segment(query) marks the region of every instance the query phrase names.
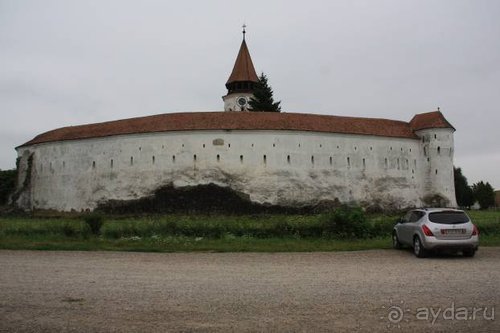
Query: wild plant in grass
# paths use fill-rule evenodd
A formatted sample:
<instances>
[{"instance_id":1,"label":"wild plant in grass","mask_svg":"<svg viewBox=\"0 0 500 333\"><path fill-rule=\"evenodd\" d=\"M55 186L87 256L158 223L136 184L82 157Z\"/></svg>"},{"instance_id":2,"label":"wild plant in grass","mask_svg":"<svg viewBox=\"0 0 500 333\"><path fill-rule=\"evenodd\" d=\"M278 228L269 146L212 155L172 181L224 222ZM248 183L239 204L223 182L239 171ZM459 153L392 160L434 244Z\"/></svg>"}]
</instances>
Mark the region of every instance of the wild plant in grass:
<instances>
[{"instance_id":1,"label":"wild plant in grass","mask_svg":"<svg viewBox=\"0 0 500 333\"><path fill-rule=\"evenodd\" d=\"M85 215L84 220L93 235L100 235L102 226L103 226L104 222L104 220L102 216L98 214L90 214L86 216Z\"/></svg>"}]
</instances>

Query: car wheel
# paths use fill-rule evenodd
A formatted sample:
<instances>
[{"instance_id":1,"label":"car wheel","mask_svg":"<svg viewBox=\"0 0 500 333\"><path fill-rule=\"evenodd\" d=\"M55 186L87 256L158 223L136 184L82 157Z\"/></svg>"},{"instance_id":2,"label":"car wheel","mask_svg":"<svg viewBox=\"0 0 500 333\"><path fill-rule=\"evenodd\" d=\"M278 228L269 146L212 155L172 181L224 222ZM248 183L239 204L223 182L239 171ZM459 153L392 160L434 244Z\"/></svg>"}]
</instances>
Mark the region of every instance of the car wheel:
<instances>
[{"instance_id":1,"label":"car wheel","mask_svg":"<svg viewBox=\"0 0 500 333\"><path fill-rule=\"evenodd\" d=\"M401 249L402 247L402 245L399 240L396 232L394 231L393 230L392 239L392 244L394 249Z\"/></svg>"},{"instance_id":2,"label":"car wheel","mask_svg":"<svg viewBox=\"0 0 500 333\"><path fill-rule=\"evenodd\" d=\"M427 251L423 246L419 237L415 235L413 245L413 249L415 256L419 258L423 258L427 256Z\"/></svg>"},{"instance_id":3,"label":"car wheel","mask_svg":"<svg viewBox=\"0 0 500 333\"><path fill-rule=\"evenodd\" d=\"M476 250L474 249L464 249L462 252L464 257L474 257Z\"/></svg>"}]
</instances>

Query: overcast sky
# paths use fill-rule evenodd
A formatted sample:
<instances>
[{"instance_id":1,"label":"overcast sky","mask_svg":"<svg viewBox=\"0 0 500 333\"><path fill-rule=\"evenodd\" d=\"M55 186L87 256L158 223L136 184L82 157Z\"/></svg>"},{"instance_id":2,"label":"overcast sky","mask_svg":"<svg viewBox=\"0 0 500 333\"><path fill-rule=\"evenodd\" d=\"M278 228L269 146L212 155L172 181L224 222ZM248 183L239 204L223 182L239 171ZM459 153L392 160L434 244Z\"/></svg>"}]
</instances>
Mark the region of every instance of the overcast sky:
<instances>
[{"instance_id":1,"label":"overcast sky","mask_svg":"<svg viewBox=\"0 0 500 333\"><path fill-rule=\"evenodd\" d=\"M484 179L500 190L500 0L427 0L223 1L136 1L74 0L45 1L0 0L0 169L14 168L16 156L14 148L41 133L58 127L170 112L224 110L221 96L226 93L224 85L230 73L241 42L241 24L246 21L248 44L256 70L265 71L284 112L294 112L384 118L408 121L417 113L432 111L438 106L455 128L455 165L460 166L471 183Z\"/></svg>"}]
</instances>

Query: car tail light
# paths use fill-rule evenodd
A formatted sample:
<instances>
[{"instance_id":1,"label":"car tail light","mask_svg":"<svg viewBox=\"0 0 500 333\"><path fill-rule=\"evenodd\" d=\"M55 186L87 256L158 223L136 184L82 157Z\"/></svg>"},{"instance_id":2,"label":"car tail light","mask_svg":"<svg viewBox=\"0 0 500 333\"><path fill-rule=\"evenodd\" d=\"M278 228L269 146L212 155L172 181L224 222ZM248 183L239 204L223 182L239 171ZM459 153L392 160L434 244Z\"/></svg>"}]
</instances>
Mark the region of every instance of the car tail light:
<instances>
[{"instance_id":1,"label":"car tail light","mask_svg":"<svg viewBox=\"0 0 500 333\"><path fill-rule=\"evenodd\" d=\"M473 225L473 230L472 235L479 235L479 231L476 225Z\"/></svg>"},{"instance_id":2,"label":"car tail light","mask_svg":"<svg viewBox=\"0 0 500 333\"><path fill-rule=\"evenodd\" d=\"M434 236L431 230L425 225L423 225L422 228L423 231L426 236Z\"/></svg>"}]
</instances>

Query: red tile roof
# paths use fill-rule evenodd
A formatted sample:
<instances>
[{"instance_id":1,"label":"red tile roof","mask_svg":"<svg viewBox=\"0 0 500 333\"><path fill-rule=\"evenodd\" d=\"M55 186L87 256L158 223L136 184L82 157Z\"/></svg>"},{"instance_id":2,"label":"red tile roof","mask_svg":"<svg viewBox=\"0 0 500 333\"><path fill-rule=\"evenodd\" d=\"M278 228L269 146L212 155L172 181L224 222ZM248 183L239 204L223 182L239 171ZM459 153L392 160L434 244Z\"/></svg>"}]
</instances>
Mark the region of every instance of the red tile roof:
<instances>
[{"instance_id":1,"label":"red tile roof","mask_svg":"<svg viewBox=\"0 0 500 333\"><path fill-rule=\"evenodd\" d=\"M245 40L243 40L238 54L231 74L227 82L226 81L226 85L233 82L245 82L249 81L254 82L258 82L259 80L257 75L247 46Z\"/></svg>"},{"instance_id":2,"label":"red tile roof","mask_svg":"<svg viewBox=\"0 0 500 333\"><path fill-rule=\"evenodd\" d=\"M434 111L432 112L424 113L415 115L410 122L410 125L413 129L415 131L432 128L451 128L454 130L456 129L448 122L440 111Z\"/></svg>"},{"instance_id":3,"label":"red tile roof","mask_svg":"<svg viewBox=\"0 0 500 333\"><path fill-rule=\"evenodd\" d=\"M21 146L25 146L47 142L72 140L140 133L199 130L286 130L352 134L418 139L414 132L414 128L407 122L383 119L350 117L309 114L264 112L191 112L189 113L174 113L119 120L85 125L65 127L53 130L39 135ZM420 119L419 115L413 119Z\"/></svg>"}]
</instances>

